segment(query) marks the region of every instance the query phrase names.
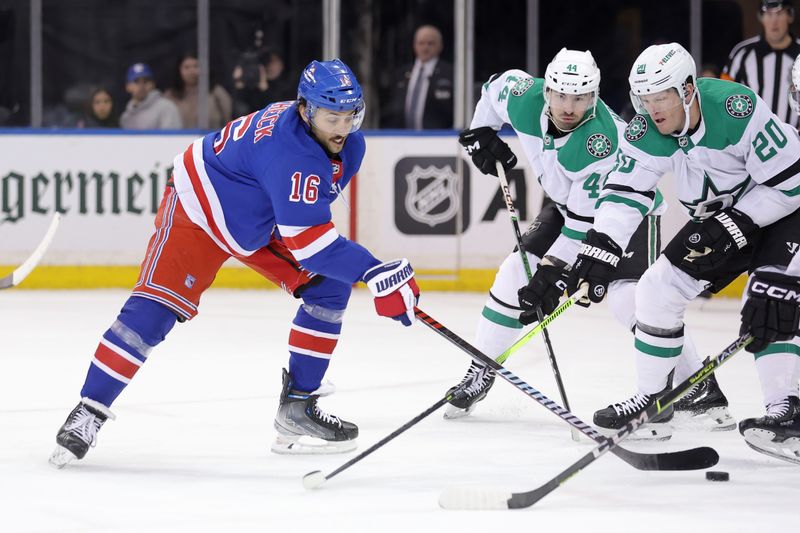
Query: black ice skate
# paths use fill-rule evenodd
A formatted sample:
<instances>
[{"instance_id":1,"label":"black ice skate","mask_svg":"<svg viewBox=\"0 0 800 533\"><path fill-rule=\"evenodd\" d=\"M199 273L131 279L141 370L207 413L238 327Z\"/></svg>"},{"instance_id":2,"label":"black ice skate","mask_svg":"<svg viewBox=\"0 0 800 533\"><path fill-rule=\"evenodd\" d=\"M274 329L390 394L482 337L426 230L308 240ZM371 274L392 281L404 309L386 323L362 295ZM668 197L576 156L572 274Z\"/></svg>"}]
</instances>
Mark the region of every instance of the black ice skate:
<instances>
[{"instance_id":1,"label":"black ice skate","mask_svg":"<svg viewBox=\"0 0 800 533\"><path fill-rule=\"evenodd\" d=\"M358 427L354 424L340 419L321 410L317 404L319 394L297 391L292 389L293 382L290 374L284 368L282 377L283 384L278 411L273 425L279 434L271 448L274 453L285 454L323 454L348 452L356 448L355 440L358 435Z\"/></svg>"},{"instance_id":2,"label":"black ice skate","mask_svg":"<svg viewBox=\"0 0 800 533\"><path fill-rule=\"evenodd\" d=\"M758 418L751 418L743 420L739 423L739 430L748 445L755 450L766 455L800 465L800 399L796 396L789 396L783 400L768 405L766 416Z\"/></svg>"},{"instance_id":3,"label":"black ice skate","mask_svg":"<svg viewBox=\"0 0 800 533\"><path fill-rule=\"evenodd\" d=\"M669 383L666 388L657 394L649 395L638 393L631 398L619 403L614 403L603 409L596 411L593 419L594 423L602 433L613 434L625 426L630 419L640 414L654 403L656 399L671 389ZM672 430L668 422L673 418L674 408L670 406L658 416L635 431L629 438L633 440L667 440L671 438Z\"/></svg>"},{"instance_id":4,"label":"black ice skate","mask_svg":"<svg viewBox=\"0 0 800 533\"><path fill-rule=\"evenodd\" d=\"M485 366L481 366L473 361L467 372L459 384L450 388L447 392L448 396L454 393L454 397L450 400L444 415L444 419L454 419L466 416L473 411L476 403L484 399L494 383L495 377L495 371Z\"/></svg>"},{"instance_id":5,"label":"black ice skate","mask_svg":"<svg viewBox=\"0 0 800 533\"><path fill-rule=\"evenodd\" d=\"M718 385L715 375L713 374L704 380L692 386L686 394L673 404L676 417L673 423L677 425L697 426L713 431L728 431L736 428L736 422L730 414L728 408L728 401Z\"/></svg>"},{"instance_id":6,"label":"black ice skate","mask_svg":"<svg viewBox=\"0 0 800 533\"><path fill-rule=\"evenodd\" d=\"M115 415L105 406L88 398L83 398L79 404L73 409L59 430L56 438L57 446L48 461L57 468L62 468L73 461L82 459L91 447L95 445L98 431L108 419L115 419Z\"/></svg>"}]
</instances>

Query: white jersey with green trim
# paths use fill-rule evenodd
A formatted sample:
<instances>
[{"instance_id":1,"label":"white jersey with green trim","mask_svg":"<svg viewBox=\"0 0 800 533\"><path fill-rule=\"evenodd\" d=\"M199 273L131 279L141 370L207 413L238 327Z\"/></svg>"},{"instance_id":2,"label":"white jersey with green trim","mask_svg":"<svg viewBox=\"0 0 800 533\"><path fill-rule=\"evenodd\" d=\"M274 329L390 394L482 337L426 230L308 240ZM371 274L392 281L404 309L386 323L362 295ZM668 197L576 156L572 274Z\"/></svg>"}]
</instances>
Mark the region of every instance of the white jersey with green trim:
<instances>
[{"instance_id":1,"label":"white jersey with green trim","mask_svg":"<svg viewBox=\"0 0 800 533\"><path fill-rule=\"evenodd\" d=\"M657 183L664 174L671 173L675 176L678 198L694 221L701 221L719 211L733 206L747 215L760 227L768 226L800 208L800 139L796 130L775 116L761 98L748 88L740 84L722 80L701 78L697 84L702 119L695 131L679 137L660 134L649 116L637 115L628 124L622 139L617 167L610 173L602 191L595 223L596 230L607 234L624 249L644 216L651 208Z\"/></svg>"},{"instance_id":2,"label":"white jersey with green trim","mask_svg":"<svg viewBox=\"0 0 800 533\"><path fill-rule=\"evenodd\" d=\"M574 262L585 234L593 226L596 207L604 180L614 166L620 139L626 124L598 98L594 117L584 122L571 132L561 135L554 135L548 131L549 123L544 96L544 79L533 77L521 70L510 70L494 76L484 86L469 128L488 127L498 130L505 124L510 124L516 133L529 164L547 195L555 202L565 219L560 236L547 253L570 264ZM659 214L666 206L659 200L655 205Z\"/></svg>"}]
</instances>

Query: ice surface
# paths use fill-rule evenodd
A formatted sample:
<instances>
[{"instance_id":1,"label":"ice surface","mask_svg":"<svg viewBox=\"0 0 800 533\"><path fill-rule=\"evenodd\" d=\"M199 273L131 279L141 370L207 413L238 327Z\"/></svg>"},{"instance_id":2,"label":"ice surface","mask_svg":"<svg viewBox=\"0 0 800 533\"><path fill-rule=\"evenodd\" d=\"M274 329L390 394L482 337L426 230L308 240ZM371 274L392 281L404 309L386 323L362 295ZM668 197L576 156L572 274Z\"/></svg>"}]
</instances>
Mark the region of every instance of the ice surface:
<instances>
[{"instance_id":1,"label":"ice surface","mask_svg":"<svg viewBox=\"0 0 800 533\"><path fill-rule=\"evenodd\" d=\"M750 451L737 432L713 433L677 430L669 443L625 443L631 449L661 451L709 445L720 451L721 461L714 469L731 472L729 483L709 483L702 472L642 472L608 453L529 510L473 512L440 510L436 501L445 487L482 487L514 491L536 488L592 448L588 439L573 443L566 423L499 378L487 399L468 418L444 422L439 411L313 492L302 488L302 477L313 469L328 473L439 400L448 387L460 380L469 363L466 355L420 324L408 329L375 315L368 292L356 290L328 376L338 387L337 394L320 400L322 408L360 425L360 450L335 457L281 456L269 453L289 323L298 304L280 291L210 291L204 296L199 318L180 326L158 347L113 408L118 418L102 428L97 445L83 461L59 471L47 465L57 430L75 403L99 335L109 326L128 294L124 291L26 291L16 289L0 292L0 532L61 532L342 531L357 532L498 531L509 526L531 531L597 531L638 532L790 530L800 517L800 468ZM635 392L631 336L614 323L604 306L571 309L550 326L552 339L573 411L588 422L594 410ZM690 308L686 321L703 356L718 351L734 339L738 328L736 301L712 301ZM741 352L719 371L719 379L737 419L764 413L752 356ZM425 292L420 308L470 341L485 295ZM506 363L512 371L555 400L558 396L541 339L536 338Z\"/></svg>"}]
</instances>

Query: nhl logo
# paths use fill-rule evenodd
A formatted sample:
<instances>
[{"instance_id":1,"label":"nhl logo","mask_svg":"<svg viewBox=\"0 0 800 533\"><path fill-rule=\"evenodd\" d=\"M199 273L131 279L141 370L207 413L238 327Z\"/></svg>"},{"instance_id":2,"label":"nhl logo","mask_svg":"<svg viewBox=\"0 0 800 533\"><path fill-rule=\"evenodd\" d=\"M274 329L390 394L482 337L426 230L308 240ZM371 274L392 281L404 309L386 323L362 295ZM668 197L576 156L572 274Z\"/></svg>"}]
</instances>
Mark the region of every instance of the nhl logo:
<instances>
[{"instance_id":1,"label":"nhl logo","mask_svg":"<svg viewBox=\"0 0 800 533\"><path fill-rule=\"evenodd\" d=\"M678 139L678 143L681 148L686 148L688 145L688 138L685 136L683 136Z\"/></svg>"},{"instance_id":2,"label":"nhl logo","mask_svg":"<svg viewBox=\"0 0 800 533\"><path fill-rule=\"evenodd\" d=\"M752 99L748 95L741 94L737 95L732 95L727 98L725 103L725 107L728 114L735 118L744 118L752 114L754 107Z\"/></svg>"},{"instance_id":3,"label":"nhl logo","mask_svg":"<svg viewBox=\"0 0 800 533\"><path fill-rule=\"evenodd\" d=\"M544 143L545 147L550 147L553 141L553 137L549 134L545 134L544 139Z\"/></svg>"},{"instance_id":4,"label":"nhl logo","mask_svg":"<svg viewBox=\"0 0 800 533\"><path fill-rule=\"evenodd\" d=\"M698 233L693 233L693 234L689 236L688 241L692 244L696 244L700 242L701 238L700 234Z\"/></svg>"},{"instance_id":5,"label":"nhl logo","mask_svg":"<svg viewBox=\"0 0 800 533\"><path fill-rule=\"evenodd\" d=\"M625 132L625 136L628 141L633 142L637 141L643 137L647 130L647 121L642 115L636 115L627 126Z\"/></svg>"},{"instance_id":6,"label":"nhl logo","mask_svg":"<svg viewBox=\"0 0 800 533\"><path fill-rule=\"evenodd\" d=\"M519 80L511 90L512 95L517 97L521 96L526 92L533 86L534 82L534 78L530 77Z\"/></svg>"},{"instance_id":7,"label":"nhl logo","mask_svg":"<svg viewBox=\"0 0 800 533\"><path fill-rule=\"evenodd\" d=\"M431 165L423 168L418 165L414 165L411 172L405 176L408 187L404 202L406 211L411 218L416 221L432 227L450 220L458 211L460 207L460 190L458 176L449 165L442 168Z\"/></svg>"},{"instance_id":8,"label":"nhl logo","mask_svg":"<svg viewBox=\"0 0 800 533\"><path fill-rule=\"evenodd\" d=\"M609 155L612 149L612 145L610 139L605 135L601 133L595 133L588 138L586 145L587 151L593 156L597 158L603 158Z\"/></svg>"}]
</instances>

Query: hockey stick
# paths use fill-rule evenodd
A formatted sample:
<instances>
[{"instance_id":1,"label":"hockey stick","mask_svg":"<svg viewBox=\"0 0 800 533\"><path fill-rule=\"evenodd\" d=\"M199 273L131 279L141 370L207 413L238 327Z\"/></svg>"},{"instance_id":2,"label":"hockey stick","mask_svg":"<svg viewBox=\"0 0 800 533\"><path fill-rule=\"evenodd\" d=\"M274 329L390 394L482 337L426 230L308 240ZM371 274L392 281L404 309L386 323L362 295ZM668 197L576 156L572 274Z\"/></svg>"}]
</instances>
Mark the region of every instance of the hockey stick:
<instances>
[{"instance_id":1,"label":"hockey stick","mask_svg":"<svg viewBox=\"0 0 800 533\"><path fill-rule=\"evenodd\" d=\"M515 235L518 251L524 267L528 281L532 279L533 274L523 244L516 210L511 196L505 171L501 162L497 161L496 167L505 203ZM542 330L546 350L562 402L567 411L571 410L563 383L547 329L543 326ZM537 305L536 309L537 319L540 324L545 320L540 306ZM570 427L572 439L577 442L580 440L580 435L574 427Z\"/></svg>"},{"instance_id":2,"label":"hockey stick","mask_svg":"<svg viewBox=\"0 0 800 533\"><path fill-rule=\"evenodd\" d=\"M441 399L408 422L355 457L345 463L327 475L318 470L307 473L303 478L303 486L308 489L315 489L331 478L360 461L422 420L450 401L455 395L469 384L465 383L451 393ZM495 361L501 364L512 354L518 350L556 318L585 294L585 290L575 294L564 302L546 318L517 341L500 355Z\"/></svg>"},{"instance_id":3,"label":"hockey stick","mask_svg":"<svg viewBox=\"0 0 800 533\"><path fill-rule=\"evenodd\" d=\"M447 509L513 509L530 507L608 451L614 452L619 449L618 444L648 421L654 418L685 393L691 386L704 380L709 376L727 360L754 340L749 334L745 334L729 345L719 354L713 358L706 358L703 362L703 367L660 398L637 417L630 420L627 425L610 437L603 438L599 446L581 458L549 481L537 488L526 492L516 493L495 490L459 488L444 490L439 501L440 506Z\"/></svg>"},{"instance_id":4,"label":"hockey stick","mask_svg":"<svg viewBox=\"0 0 800 533\"><path fill-rule=\"evenodd\" d=\"M5 289L17 286L23 281L38 264L53 239L60 220L60 215L57 211L52 219L46 232L39 244L30 256L18 267L12 272L0 280L0 289Z\"/></svg>"},{"instance_id":5,"label":"hockey stick","mask_svg":"<svg viewBox=\"0 0 800 533\"><path fill-rule=\"evenodd\" d=\"M427 326L467 353L474 359L494 369L501 377L596 442L604 445L608 439L603 436L572 413L548 398L538 390L523 381L510 371L483 353L417 307L415 307L415 315ZM720 457L713 448L701 447L677 452L653 454L643 454L620 448L612 447L613 453L636 468L643 470L693 470L707 468L716 464Z\"/></svg>"}]
</instances>

